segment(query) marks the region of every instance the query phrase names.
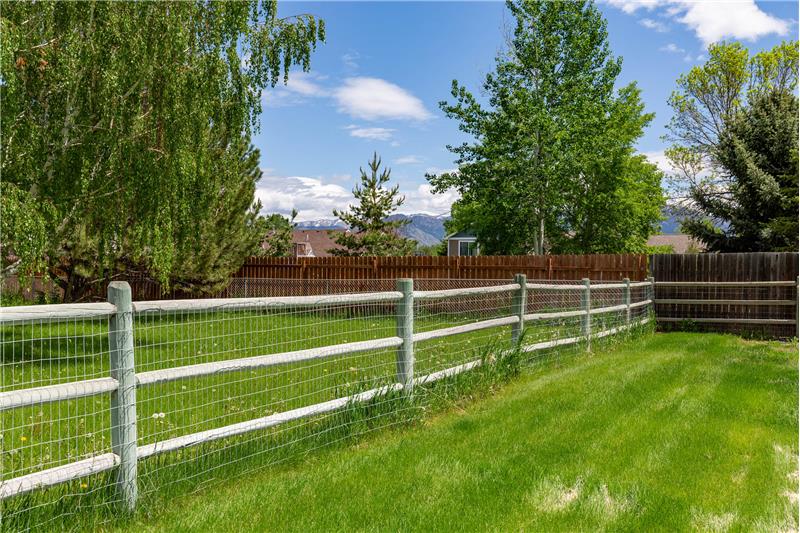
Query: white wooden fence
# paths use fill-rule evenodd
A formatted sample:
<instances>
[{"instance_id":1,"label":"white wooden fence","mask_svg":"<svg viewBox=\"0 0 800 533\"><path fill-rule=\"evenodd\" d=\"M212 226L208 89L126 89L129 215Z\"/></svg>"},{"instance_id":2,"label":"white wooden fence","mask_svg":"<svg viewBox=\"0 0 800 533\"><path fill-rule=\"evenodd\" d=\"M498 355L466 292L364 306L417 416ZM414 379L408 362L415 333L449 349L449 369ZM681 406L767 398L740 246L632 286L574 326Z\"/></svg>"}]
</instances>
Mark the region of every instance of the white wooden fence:
<instances>
[{"instance_id":1,"label":"white wooden fence","mask_svg":"<svg viewBox=\"0 0 800 533\"><path fill-rule=\"evenodd\" d=\"M6 498L116 468L116 488L119 498L126 508L134 509L137 499L137 464L140 459L338 410L354 402L364 402L393 391L411 392L414 387L471 370L483 363L478 359L424 375L415 375L415 343L502 326L511 326L512 344L526 353L585 342L588 350L593 339L609 336L649 321L653 298L653 279L644 282L591 285L588 279L579 284L528 283L524 275L517 275L511 284L429 291L414 291L412 279L397 280L395 291L353 294L295 297L215 299L132 302L128 283L116 282L110 284L107 303L50 305L4 308L0 310L0 326L106 317L109 321L110 375L86 380L0 392L0 412L51 402L57 402L90 396L111 394L111 450L88 458L0 481L0 498ZM167 382L311 361L372 350L396 348L396 383L234 424L141 445L137 444L137 389ZM134 344L134 315L206 312L236 309L252 310L325 307L334 304L359 304L374 303L395 306L396 334L388 337L285 352L137 372ZM414 301L488 295L511 293L512 303L509 315L428 331L414 332ZM526 325L536 321L577 317L582 322L580 335L524 345L520 344ZM528 312L525 305L531 292L570 291L581 294L581 309ZM622 291L622 303L603 307L592 307L592 294L597 289ZM615 327L592 331L592 316L615 312L625 318ZM634 287L641 297L632 302L631 292Z\"/></svg>"}]
</instances>

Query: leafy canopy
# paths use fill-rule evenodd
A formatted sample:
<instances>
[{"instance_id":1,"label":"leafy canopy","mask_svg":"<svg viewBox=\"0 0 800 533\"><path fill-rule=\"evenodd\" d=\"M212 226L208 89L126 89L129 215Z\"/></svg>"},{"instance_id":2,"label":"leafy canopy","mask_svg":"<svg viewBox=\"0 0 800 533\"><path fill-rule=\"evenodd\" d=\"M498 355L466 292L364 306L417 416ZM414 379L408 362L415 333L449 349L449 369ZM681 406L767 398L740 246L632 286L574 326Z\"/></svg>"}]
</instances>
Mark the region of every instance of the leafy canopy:
<instances>
[{"instance_id":1,"label":"leafy canopy","mask_svg":"<svg viewBox=\"0 0 800 533\"><path fill-rule=\"evenodd\" d=\"M296 226L295 219L298 213L294 208L291 214L288 218L276 213L270 215L264 218L265 236L264 242L256 255L272 257L282 257L291 256L293 252L293 231Z\"/></svg>"},{"instance_id":2,"label":"leafy canopy","mask_svg":"<svg viewBox=\"0 0 800 533\"><path fill-rule=\"evenodd\" d=\"M26 243L22 223L3 226L3 262L33 273L44 260L52 272L61 268L60 278L110 276L129 265L140 265L164 283L186 271L189 255L196 254L230 187L249 187L250 177L244 175L239 186L209 169L219 169L235 154L250 158L243 150L251 132L258 130L262 89L286 79L293 64L308 70L311 52L324 35L324 24L311 15L280 18L275 0L231 2L180 1L170 2L6 2L0 21L0 69L3 112L0 166L4 181L16 191L2 197L3 213L24 210L36 244ZM219 239L233 237L250 218L237 216L236 227L229 236L222 225L212 233ZM239 215L252 210L252 195L246 206L237 200ZM79 271L75 264L92 265L92 272Z\"/></svg>"},{"instance_id":3,"label":"leafy canopy","mask_svg":"<svg viewBox=\"0 0 800 533\"><path fill-rule=\"evenodd\" d=\"M621 60L610 53L605 20L592 2L557 2L516 0L506 4L517 21L506 51L497 56L495 71L487 76L481 88L488 98L488 106L483 105L464 87L454 80L451 93L456 103L441 102L440 106L448 117L458 120L460 130L472 136L475 142L447 147L457 156L458 172L427 176L436 193L455 188L462 196L452 210L454 220L449 229L475 231L485 253L493 254L517 254L554 252L641 251L660 217L660 172L633 154L633 144L653 117L644 113L639 91L633 83L615 92L614 87L621 70Z\"/></svg>"}]
</instances>

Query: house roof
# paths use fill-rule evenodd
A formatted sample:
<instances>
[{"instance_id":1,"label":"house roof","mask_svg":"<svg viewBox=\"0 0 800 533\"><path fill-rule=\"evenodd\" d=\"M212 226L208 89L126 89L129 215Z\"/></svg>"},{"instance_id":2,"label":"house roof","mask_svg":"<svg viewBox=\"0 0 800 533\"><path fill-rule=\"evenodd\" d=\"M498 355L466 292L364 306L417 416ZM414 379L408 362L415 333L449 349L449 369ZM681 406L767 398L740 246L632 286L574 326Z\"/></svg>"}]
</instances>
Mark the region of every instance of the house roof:
<instances>
[{"instance_id":1,"label":"house roof","mask_svg":"<svg viewBox=\"0 0 800 533\"><path fill-rule=\"evenodd\" d=\"M662 245L672 246L674 253L686 253L690 245L693 245L696 249L703 250L703 246L688 235L682 234L664 234L662 235L654 235L649 238L646 245L653 246L664 246Z\"/></svg>"},{"instance_id":2,"label":"house roof","mask_svg":"<svg viewBox=\"0 0 800 533\"><path fill-rule=\"evenodd\" d=\"M297 244L302 243L306 243L310 244L314 257L327 257L331 255L328 251L330 249L342 248L333 240L331 234L341 233L343 230L294 229L293 232L293 243Z\"/></svg>"},{"instance_id":3,"label":"house roof","mask_svg":"<svg viewBox=\"0 0 800 533\"><path fill-rule=\"evenodd\" d=\"M476 234L469 232L463 231L461 232L457 232L450 234L445 237L445 240L454 239L476 239Z\"/></svg>"}]
</instances>

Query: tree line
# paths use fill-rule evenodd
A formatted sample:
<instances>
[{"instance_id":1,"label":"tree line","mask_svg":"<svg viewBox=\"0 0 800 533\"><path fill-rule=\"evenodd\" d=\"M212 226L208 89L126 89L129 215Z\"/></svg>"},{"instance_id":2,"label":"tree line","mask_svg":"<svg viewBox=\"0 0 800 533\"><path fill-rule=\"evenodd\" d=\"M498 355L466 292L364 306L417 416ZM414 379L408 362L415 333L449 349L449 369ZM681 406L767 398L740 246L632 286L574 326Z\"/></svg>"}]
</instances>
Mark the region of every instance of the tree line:
<instances>
[{"instance_id":1,"label":"tree line","mask_svg":"<svg viewBox=\"0 0 800 533\"><path fill-rule=\"evenodd\" d=\"M248 255L291 255L295 213L263 215L253 193L261 176L259 151L249 141L259 129L262 90L288 80L290 67L308 69L315 46L325 40L325 22L310 14L280 18L275 0L250 0L246 2L74 3L59 2L9 3L2 11L0 158L0 256L3 276L45 273L63 289L67 302L85 298L90 288L121 275L143 273L170 289L204 292L220 289ZM509 0L513 29L480 88L483 100L454 79L449 100L439 106L472 141L446 147L456 156L457 171L426 176L436 192L459 191L447 229L475 232L485 254L511 254L647 252L647 237L657 232L666 205L680 213L684 230L711 251L798 250L798 157L797 40L751 56L740 43L718 43L708 48L709 60L680 77L669 101L673 114L665 139L672 144L667 154L675 170L666 176L634 148L654 116L646 111L637 83L618 85L623 60L611 52L605 19L592 1L561 2ZM338 255L410 255L415 243L397 234L404 222L387 220L405 201L376 152L353 191L355 204L332 213L350 228L335 235Z\"/></svg>"}]
</instances>

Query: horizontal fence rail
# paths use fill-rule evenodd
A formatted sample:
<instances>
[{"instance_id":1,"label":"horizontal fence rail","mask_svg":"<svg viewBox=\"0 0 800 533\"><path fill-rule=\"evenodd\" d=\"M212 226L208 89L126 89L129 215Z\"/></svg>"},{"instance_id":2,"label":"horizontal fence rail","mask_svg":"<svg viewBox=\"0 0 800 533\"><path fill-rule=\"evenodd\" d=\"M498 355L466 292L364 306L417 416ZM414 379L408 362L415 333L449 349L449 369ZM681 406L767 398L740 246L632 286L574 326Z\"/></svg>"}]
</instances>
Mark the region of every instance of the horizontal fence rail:
<instances>
[{"instance_id":1,"label":"horizontal fence rail","mask_svg":"<svg viewBox=\"0 0 800 533\"><path fill-rule=\"evenodd\" d=\"M0 394L0 411L7 413L79 401L66 409L80 430L88 416L110 421L110 436L101 447L53 467L36 469L36 464L4 469L0 495L4 499L114 469L117 502L130 510L137 504L139 480L137 463L149 457L279 427L338 411L350 405L411 393L412 388L470 371L498 358L582 343L590 350L591 342L650 322L654 281L591 284L587 278L581 283L527 283L525 275L517 275L514 282L435 289L436 284L398 280L395 290L324 295L131 302L128 284L116 282L109 288L109 303L60 306L32 306L2 309L3 343L4 390ZM25 386L32 378L19 384L6 378L6 357L22 357L11 364L16 370L33 356L44 362L63 349L90 354L107 354L110 366L101 365L81 380L56 377L61 382L38 386ZM201 400L210 403L224 401L226 407L217 427L187 426L200 429L175 435L173 431L152 432L165 413L147 411L171 398L175 414L195 408L183 399L195 382L203 382ZM341 364L340 374L382 368L353 357L367 357L394 350L396 369L389 382L347 394L349 383L332 382L317 392L311 386L326 379L322 364ZM291 382L268 385L270 377L302 371L308 374L297 384L301 392L279 403L287 407L236 422L236 401L280 394ZM300 349L280 350L282 332L290 328L336 342ZM448 346L462 342L464 355L474 340L490 355L447 363L438 361ZM53 340L42 337L41 350L30 356L28 338L52 321ZM261 379L262 386L229 398L215 398L215 390L227 386L239 387ZM353 322L364 325L355 333L373 337L354 341L343 325ZM258 339L269 333L277 344L266 344ZM394 332L387 331L385 318L394 319ZM358 361L364 368L347 367L346 361ZM313 401L323 391L332 399ZM159 352L161 346L173 347L173 351Z\"/></svg>"},{"instance_id":2,"label":"horizontal fence rail","mask_svg":"<svg viewBox=\"0 0 800 533\"><path fill-rule=\"evenodd\" d=\"M798 302L798 290L800 283L799 277L796 281L772 280L764 281L656 281L654 285L657 295L654 300L656 321L666 327L685 327L695 325L710 327L751 328L746 331L759 331L753 328L781 328L777 329L761 329L773 336L800 336L800 306Z\"/></svg>"},{"instance_id":3,"label":"horizontal fence rail","mask_svg":"<svg viewBox=\"0 0 800 533\"><path fill-rule=\"evenodd\" d=\"M755 253L661 254L651 256L649 261L651 274L655 279L655 314L660 328L666 330L685 329L703 331L712 331L779 338L797 337L797 279L800 274L797 252L760 252Z\"/></svg>"}]
</instances>

